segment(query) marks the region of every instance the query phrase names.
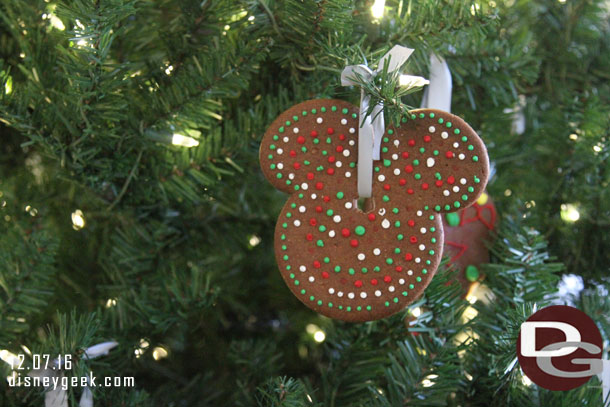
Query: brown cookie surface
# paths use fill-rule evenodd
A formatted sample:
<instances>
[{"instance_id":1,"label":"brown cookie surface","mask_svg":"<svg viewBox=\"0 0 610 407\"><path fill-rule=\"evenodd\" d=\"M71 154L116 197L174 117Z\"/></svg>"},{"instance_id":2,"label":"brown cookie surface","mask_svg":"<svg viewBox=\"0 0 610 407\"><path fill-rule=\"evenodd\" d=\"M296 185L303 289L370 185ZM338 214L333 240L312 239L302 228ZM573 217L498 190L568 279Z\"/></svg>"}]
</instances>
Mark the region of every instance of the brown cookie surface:
<instances>
[{"instance_id":1,"label":"brown cookie surface","mask_svg":"<svg viewBox=\"0 0 610 407\"><path fill-rule=\"evenodd\" d=\"M275 236L276 259L284 280L296 296L309 307L326 316L348 321L365 321L383 318L401 310L418 297L433 277L441 258L443 241L441 213L454 211L472 204L484 189L488 175L488 159L484 145L473 130L457 116L431 109L416 110L397 127L387 127L381 146L381 159L374 163L373 186L373 209L365 213L357 207L358 108L340 100L313 100L296 105L280 115L270 126L261 142L260 160L264 175L275 187L290 194L277 222Z\"/></svg>"}]
</instances>

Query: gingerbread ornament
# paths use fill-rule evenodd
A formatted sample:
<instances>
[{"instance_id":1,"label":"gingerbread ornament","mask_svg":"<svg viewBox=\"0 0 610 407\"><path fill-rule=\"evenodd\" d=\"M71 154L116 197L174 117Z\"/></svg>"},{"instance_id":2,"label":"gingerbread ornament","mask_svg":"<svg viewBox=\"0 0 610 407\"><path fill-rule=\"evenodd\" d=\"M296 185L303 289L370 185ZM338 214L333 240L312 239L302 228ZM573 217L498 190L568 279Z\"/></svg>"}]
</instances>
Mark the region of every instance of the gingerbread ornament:
<instances>
[{"instance_id":1,"label":"gingerbread ornament","mask_svg":"<svg viewBox=\"0 0 610 407\"><path fill-rule=\"evenodd\" d=\"M352 322L376 320L400 311L419 296L432 278L441 259L443 243L442 214L459 210L475 202L485 187L490 169L485 146L470 126L457 116L434 109L413 110L396 126L387 127L380 143L380 159L373 164L372 209L364 212L358 208L357 166L359 109L349 103L338 100L310 100L294 106L283 113L270 125L260 145L260 162L264 175L276 188L290 195L278 219L275 234L275 250L277 263L287 285L304 304L325 316Z\"/></svg>"},{"instance_id":2,"label":"gingerbread ornament","mask_svg":"<svg viewBox=\"0 0 610 407\"><path fill-rule=\"evenodd\" d=\"M458 281L468 294L472 284L483 279L480 269L481 264L490 263L489 252L487 245L495 228L497 214L493 202L486 192L483 192L474 204L457 212L446 213L443 220L444 230L444 254L450 258L450 262L459 270Z\"/></svg>"}]
</instances>

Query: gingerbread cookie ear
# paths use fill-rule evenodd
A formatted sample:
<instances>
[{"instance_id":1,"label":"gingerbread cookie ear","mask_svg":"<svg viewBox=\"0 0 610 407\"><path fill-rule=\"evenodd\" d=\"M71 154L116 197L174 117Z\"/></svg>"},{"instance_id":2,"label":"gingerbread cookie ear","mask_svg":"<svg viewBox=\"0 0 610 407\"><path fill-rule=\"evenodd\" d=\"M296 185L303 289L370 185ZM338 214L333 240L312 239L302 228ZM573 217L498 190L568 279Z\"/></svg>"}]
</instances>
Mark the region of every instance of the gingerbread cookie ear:
<instances>
[{"instance_id":1,"label":"gingerbread cookie ear","mask_svg":"<svg viewBox=\"0 0 610 407\"><path fill-rule=\"evenodd\" d=\"M487 152L485 146L474 130L462 119L449 113L432 109L413 110L410 117L404 119L400 126L392 127L387 130L381 146L381 161L376 168L378 180L391 180L396 178L401 188L392 188L391 194L407 194L413 208L443 212L452 212L468 206L475 202L485 188L488 179L489 167Z\"/></svg>"},{"instance_id":2,"label":"gingerbread cookie ear","mask_svg":"<svg viewBox=\"0 0 610 407\"><path fill-rule=\"evenodd\" d=\"M293 193L305 188L320 186L331 176L336 175L333 179L356 178L357 147L354 140L358 130L358 108L349 103L338 100L321 99L307 101L294 106L284 112L273 122L264 135L260 148L260 161L265 177L278 189L284 192Z\"/></svg>"}]
</instances>

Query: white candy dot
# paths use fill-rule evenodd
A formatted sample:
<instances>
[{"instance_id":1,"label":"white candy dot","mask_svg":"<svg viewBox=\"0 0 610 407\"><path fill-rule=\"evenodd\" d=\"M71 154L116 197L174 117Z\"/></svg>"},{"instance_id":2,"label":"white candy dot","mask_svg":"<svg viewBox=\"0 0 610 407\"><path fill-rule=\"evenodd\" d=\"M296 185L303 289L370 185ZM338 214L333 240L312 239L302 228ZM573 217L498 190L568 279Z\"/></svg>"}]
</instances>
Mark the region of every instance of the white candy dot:
<instances>
[{"instance_id":1,"label":"white candy dot","mask_svg":"<svg viewBox=\"0 0 610 407\"><path fill-rule=\"evenodd\" d=\"M390 223L389 220L385 219L384 219L382 223L382 227L385 229L388 229L390 227Z\"/></svg>"},{"instance_id":2,"label":"white candy dot","mask_svg":"<svg viewBox=\"0 0 610 407\"><path fill-rule=\"evenodd\" d=\"M350 128L349 131L349 133L353 134L354 132L355 134L355 129L354 128Z\"/></svg>"},{"instance_id":3,"label":"white candy dot","mask_svg":"<svg viewBox=\"0 0 610 407\"><path fill-rule=\"evenodd\" d=\"M283 149L279 148L277 150L277 154L280 155L284 154L283 153Z\"/></svg>"},{"instance_id":4,"label":"white candy dot","mask_svg":"<svg viewBox=\"0 0 610 407\"><path fill-rule=\"evenodd\" d=\"M448 138L448 134L447 132L443 132L442 131L441 136L443 139L447 139Z\"/></svg>"},{"instance_id":5,"label":"white candy dot","mask_svg":"<svg viewBox=\"0 0 610 407\"><path fill-rule=\"evenodd\" d=\"M454 142L453 145L454 148L458 148L459 147L459 143L458 142Z\"/></svg>"},{"instance_id":6,"label":"white candy dot","mask_svg":"<svg viewBox=\"0 0 610 407\"><path fill-rule=\"evenodd\" d=\"M409 276L413 275L413 270L408 270L407 273Z\"/></svg>"},{"instance_id":7,"label":"white candy dot","mask_svg":"<svg viewBox=\"0 0 610 407\"><path fill-rule=\"evenodd\" d=\"M329 294L334 294L335 292L334 288L329 288L328 290Z\"/></svg>"},{"instance_id":8,"label":"white candy dot","mask_svg":"<svg viewBox=\"0 0 610 407\"><path fill-rule=\"evenodd\" d=\"M295 227L299 227L301 224L300 220L296 220L293 222Z\"/></svg>"},{"instance_id":9,"label":"white candy dot","mask_svg":"<svg viewBox=\"0 0 610 407\"><path fill-rule=\"evenodd\" d=\"M402 278L400 279L398 280L400 281L398 281L400 285L404 285L405 284L405 280Z\"/></svg>"},{"instance_id":10,"label":"white candy dot","mask_svg":"<svg viewBox=\"0 0 610 407\"><path fill-rule=\"evenodd\" d=\"M396 176L400 175L400 169L396 168L395 168L393 172L395 176L396 174Z\"/></svg>"},{"instance_id":11,"label":"white candy dot","mask_svg":"<svg viewBox=\"0 0 610 407\"><path fill-rule=\"evenodd\" d=\"M468 182L467 181L465 178L461 178L460 181L461 184L464 185Z\"/></svg>"},{"instance_id":12,"label":"white candy dot","mask_svg":"<svg viewBox=\"0 0 610 407\"><path fill-rule=\"evenodd\" d=\"M385 181L385 176L382 174L381 173L378 177L378 180L381 182Z\"/></svg>"},{"instance_id":13,"label":"white candy dot","mask_svg":"<svg viewBox=\"0 0 610 407\"><path fill-rule=\"evenodd\" d=\"M346 175L344 176L348 178L351 177L351 172L347 172L344 174Z\"/></svg>"},{"instance_id":14,"label":"white candy dot","mask_svg":"<svg viewBox=\"0 0 610 407\"><path fill-rule=\"evenodd\" d=\"M382 294L380 290L376 290L374 294L375 294L376 297L380 297Z\"/></svg>"},{"instance_id":15,"label":"white candy dot","mask_svg":"<svg viewBox=\"0 0 610 407\"><path fill-rule=\"evenodd\" d=\"M308 280L310 281L308 282L314 282L315 280L316 279L312 276L309 276Z\"/></svg>"},{"instance_id":16,"label":"white candy dot","mask_svg":"<svg viewBox=\"0 0 610 407\"><path fill-rule=\"evenodd\" d=\"M430 133L434 133L436 129L435 128L434 126L430 126L429 129L428 129Z\"/></svg>"},{"instance_id":17,"label":"white candy dot","mask_svg":"<svg viewBox=\"0 0 610 407\"><path fill-rule=\"evenodd\" d=\"M450 191L448 190L444 190L443 193L444 196L448 196L450 195Z\"/></svg>"},{"instance_id":18,"label":"white candy dot","mask_svg":"<svg viewBox=\"0 0 610 407\"><path fill-rule=\"evenodd\" d=\"M316 120L317 123L319 124L323 123L323 119L322 117L318 117Z\"/></svg>"},{"instance_id":19,"label":"white candy dot","mask_svg":"<svg viewBox=\"0 0 610 407\"><path fill-rule=\"evenodd\" d=\"M302 183L301 185L301 189L303 190L307 190L308 188L308 184L306 183ZM313 195L312 196L312 197L314 200L315 198L313 198Z\"/></svg>"},{"instance_id":20,"label":"white candy dot","mask_svg":"<svg viewBox=\"0 0 610 407\"><path fill-rule=\"evenodd\" d=\"M341 216L337 215L336 214L333 218L333 220L336 224L337 223L341 222Z\"/></svg>"},{"instance_id":21,"label":"white candy dot","mask_svg":"<svg viewBox=\"0 0 610 407\"><path fill-rule=\"evenodd\" d=\"M336 167L340 168L342 166L342 162L340 161L338 161L335 163Z\"/></svg>"},{"instance_id":22,"label":"white candy dot","mask_svg":"<svg viewBox=\"0 0 610 407\"><path fill-rule=\"evenodd\" d=\"M311 199L314 200L317 198L317 194L313 193L311 195Z\"/></svg>"},{"instance_id":23,"label":"white candy dot","mask_svg":"<svg viewBox=\"0 0 610 407\"><path fill-rule=\"evenodd\" d=\"M299 128L295 127L294 126L293 131L296 135L299 131Z\"/></svg>"},{"instance_id":24,"label":"white candy dot","mask_svg":"<svg viewBox=\"0 0 610 407\"><path fill-rule=\"evenodd\" d=\"M289 139L287 136L283 138L283 140L285 143L289 141Z\"/></svg>"},{"instance_id":25,"label":"white candy dot","mask_svg":"<svg viewBox=\"0 0 610 407\"><path fill-rule=\"evenodd\" d=\"M334 238L336 236L336 232L333 230L331 230L328 235L330 236L328 237Z\"/></svg>"},{"instance_id":26,"label":"white candy dot","mask_svg":"<svg viewBox=\"0 0 610 407\"><path fill-rule=\"evenodd\" d=\"M385 208L381 208L378 212L378 213L380 216L384 216L386 212Z\"/></svg>"},{"instance_id":27,"label":"white candy dot","mask_svg":"<svg viewBox=\"0 0 610 407\"><path fill-rule=\"evenodd\" d=\"M423 234L425 234L427 231L427 229L423 227L420 229L420 233Z\"/></svg>"},{"instance_id":28,"label":"white candy dot","mask_svg":"<svg viewBox=\"0 0 610 407\"><path fill-rule=\"evenodd\" d=\"M368 297L367 296L366 292L361 292L360 295L360 297L364 299L364 298Z\"/></svg>"},{"instance_id":29,"label":"white candy dot","mask_svg":"<svg viewBox=\"0 0 610 407\"><path fill-rule=\"evenodd\" d=\"M393 160L397 160L398 158L398 154L393 154L392 157Z\"/></svg>"},{"instance_id":30,"label":"white candy dot","mask_svg":"<svg viewBox=\"0 0 610 407\"><path fill-rule=\"evenodd\" d=\"M353 299L355 296L353 292L349 292L351 293L348 293L348 297L349 299Z\"/></svg>"},{"instance_id":31,"label":"white candy dot","mask_svg":"<svg viewBox=\"0 0 610 407\"><path fill-rule=\"evenodd\" d=\"M393 292L395 291L395 287L393 286L389 286L388 289L389 292Z\"/></svg>"},{"instance_id":32,"label":"white candy dot","mask_svg":"<svg viewBox=\"0 0 610 407\"><path fill-rule=\"evenodd\" d=\"M283 167L283 163L278 163L277 166L277 168L281 170L282 168L283 170L284 165Z\"/></svg>"},{"instance_id":33,"label":"white candy dot","mask_svg":"<svg viewBox=\"0 0 610 407\"><path fill-rule=\"evenodd\" d=\"M301 272L305 272L306 270L306 266L302 265L299 267L299 269Z\"/></svg>"},{"instance_id":34,"label":"white candy dot","mask_svg":"<svg viewBox=\"0 0 610 407\"><path fill-rule=\"evenodd\" d=\"M346 149L344 151L343 149L343 154L346 158L347 157L350 155L350 151Z\"/></svg>"},{"instance_id":35,"label":"white candy dot","mask_svg":"<svg viewBox=\"0 0 610 407\"><path fill-rule=\"evenodd\" d=\"M461 154L460 153L458 157L460 160L464 160L465 159L465 155L462 153Z\"/></svg>"},{"instance_id":36,"label":"white candy dot","mask_svg":"<svg viewBox=\"0 0 610 407\"><path fill-rule=\"evenodd\" d=\"M341 121L342 126L343 125L347 124L347 121L344 117Z\"/></svg>"},{"instance_id":37,"label":"white candy dot","mask_svg":"<svg viewBox=\"0 0 610 407\"><path fill-rule=\"evenodd\" d=\"M351 146L354 146L355 145L355 141L353 140L351 140L347 143Z\"/></svg>"},{"instance_id":38,"label":"white candy dot","mask_svg":"<svg viewBox=\"0 0 610 407\"><path fill-rule=\"evenodd\" d=\"M421 261L421 258L417 257L416 259L415 257L415 262L418 263L422 262Z\"/></svg>"},{"instance_id":39,"label":"white candy dot","mask_svg":"<svg viewBox=\"0 0 610 407\"><path fill-rule=\"evenodd\" d=\"M419 248L421 251L425 250L425 246L424 244L421 244L420 243Z\"/></svg>"},{"instance_id":40,"label":"white candy dot","mask_svg":"<svg viewBox=\"0 0 610 407\"><path fill-rule=\"evenodd\" d=\"M359 261L360 260L361 261L365 259L365 257L364 253L359 253L357 257Z\"/></svg>"},{"instance_id":41,"label":"white candy dot","mask_svg":"<svg viewBox=\"0 0 610 407\"><path fill-rule=\"evenodd\" d=\"M379 248L375 248L373 251L373 254L377 256L380 255L381 252Z\"/></svg>"},{"instance_id":42,"label":"white candy dot","mask_svg":"<svg viewBox=\"0 0 610 407\"><path fill-rule=\"evenodd\" d=\"M416 214L418 215L416 216L422 216L423 212L420 210L418 210Z\"/></svg>"},{"instance_id":43,"label":"white candy dot","mask_svg":"<svg viewBox=\"0 0 610 407\"><path fill-rule=\"evenodd\" d=\"M345 208L350 209L351 209L353 205L352 204L351 202L346 202L345 204Z\"/></svg>"},{"instance_id":44,"label":"white candy dot","mask_svg":"<svg viewBox=\"0 0 610 407\"><path fill-rule=\"evenodd\" d=\"M431 158L428 158L426 162L428 168L429 167L433 167L435 163L435 162L434 158L430 157Z\"/></svg>"},{"instance_id":45,"label":"white candy dot","mask_svg":"<svg viewBox=\"0 0 610 407\"><path fill-rule=\"evenodd\" d=\"M306 207L304 206L300 206L299 208L299 212L302 213L306 212Z\"/></svg>"},{"instance_id":46,"label":"white candy dot","mask_svg":"<svg viewBox=\"0 0 610 407\"><path fill-rule=\"evenodd\" d=\"M295 175L294 173L290 173L289 176L288 176L290 180L294 179Z\"/></svg>"},{"instance_id":47,"label":"white candy dot","mask_svg":"<svg viewBox=\"0 0 610 407\"><path fill-rule=\"evenodd\" d=\"M344 295L342 291L339 291L337 294L338 297L343 297L343 295Z\"/></svg>"},{"instance_id":48,"label":"white candy dot","mask_svg":"<svg viewBox=\"0 0 610 407\"><path fill-rule=\"evenodd\" d=\"M454 193L455 191L456 193L460 191L460 188L457 186L455 186L452 188Z\"/></svg>"},{"instance_id":49,"label":"white candy dot","mask_svg":"<svg viewBox=\"0 0 610 407\"><path fill-rule=\"evenodd\" d=\"M397 148L400 144L399 140L395 139L393 144L394 144Z\"/></svg>"}]
</instances>

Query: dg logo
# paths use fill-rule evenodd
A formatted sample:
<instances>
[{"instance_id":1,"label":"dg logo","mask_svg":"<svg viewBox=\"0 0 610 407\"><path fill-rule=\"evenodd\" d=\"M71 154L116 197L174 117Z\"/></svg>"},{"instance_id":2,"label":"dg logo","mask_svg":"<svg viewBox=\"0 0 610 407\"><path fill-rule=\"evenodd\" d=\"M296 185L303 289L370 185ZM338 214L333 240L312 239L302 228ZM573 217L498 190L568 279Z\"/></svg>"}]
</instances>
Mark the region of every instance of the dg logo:
<instances>
[{"instance_id":1,"label":"dg logo","mask_svg":"<svg viewBox=\"0 0 610 407\"><path fill-rule=\"evenodd\" d=\"M538 311L528 318L521 326L517 346L518 359L523 371L531 381L548 390L560 391L571 390L584 384L594 375L601 374L603 369L602 352L602 338L599 330L593 320L580 310L569 306L549 306Z\"/></svg>"}]
</instances>

